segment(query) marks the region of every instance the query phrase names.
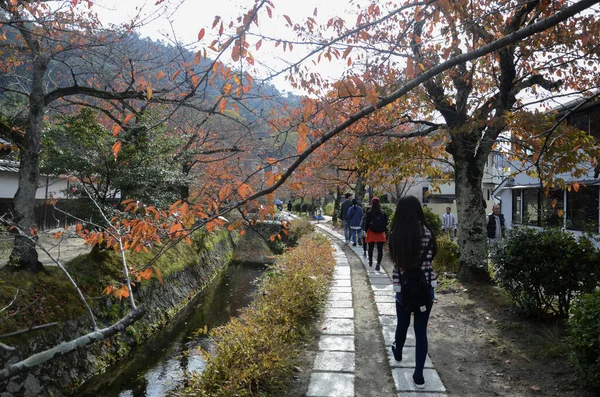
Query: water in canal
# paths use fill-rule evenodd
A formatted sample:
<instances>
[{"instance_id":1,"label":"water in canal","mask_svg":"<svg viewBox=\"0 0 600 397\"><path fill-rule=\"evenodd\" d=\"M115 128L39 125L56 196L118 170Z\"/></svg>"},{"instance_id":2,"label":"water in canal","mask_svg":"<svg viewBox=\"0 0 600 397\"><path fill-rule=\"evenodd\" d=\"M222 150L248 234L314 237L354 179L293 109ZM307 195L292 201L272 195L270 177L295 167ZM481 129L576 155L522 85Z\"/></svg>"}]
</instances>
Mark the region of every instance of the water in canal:
<instances>
[{"instance_id":1,"label":"water in canal","mask_svg":"<svg viewBox=\"0 0 600 397\"><path fill-rule=\"evenodd\" d=\"M184 373L194 371L201 372L206 364L197 352L197 348L210 349L210 342L206 335L198 336L197 331L207 326L209 330L225 323L233 316L237 315L239 309L248 305L257 286L252 282L264 272L265 266L254 264L233 262L200 294L165 328L154 335L143 345L134 350L106 372L89 380L76 392L76 396L95 397L163 397L183 378Z\"/></svg>"}]
</instances>

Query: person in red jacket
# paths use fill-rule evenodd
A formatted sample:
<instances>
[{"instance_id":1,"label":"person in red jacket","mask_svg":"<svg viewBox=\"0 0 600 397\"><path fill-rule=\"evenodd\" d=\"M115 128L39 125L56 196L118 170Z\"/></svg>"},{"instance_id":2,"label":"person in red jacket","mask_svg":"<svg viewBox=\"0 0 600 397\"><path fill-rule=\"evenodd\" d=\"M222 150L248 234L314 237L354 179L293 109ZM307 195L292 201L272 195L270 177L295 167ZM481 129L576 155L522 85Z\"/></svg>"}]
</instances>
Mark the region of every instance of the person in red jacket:
<instances>
[{"instance_id":1,"label":"person in red jacket","mask_svg":"<svg viewBox=\"0 0 600 397\"><path fill-rule=\"evenodd\" d=\"M373 251L376 244L377 246L377 264L374 270L379 271L383 255L383 247L386 240L386 235L388 220L387 215L382 211L379 197L373 197L371 201L371 208L366 217L365 225L366 237L365 241L368 245L368 250L369 266L372 267L373 261Z\"/></svg>"}]
</instances>

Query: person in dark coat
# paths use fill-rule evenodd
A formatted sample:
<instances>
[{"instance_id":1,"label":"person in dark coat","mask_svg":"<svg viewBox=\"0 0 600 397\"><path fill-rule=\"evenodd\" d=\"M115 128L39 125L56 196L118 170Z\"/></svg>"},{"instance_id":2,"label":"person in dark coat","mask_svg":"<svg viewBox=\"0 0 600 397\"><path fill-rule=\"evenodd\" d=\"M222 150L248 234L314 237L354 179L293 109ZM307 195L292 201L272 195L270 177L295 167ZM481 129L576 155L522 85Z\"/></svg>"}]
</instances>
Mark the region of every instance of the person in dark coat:
<instances>
[{"instance_id":1,"label":"person in dark coat","mask_svg":"<svg viewBox=\"0 0 600 397\"><path fill-rule=\"evenodd\" d=\"M352 245L356 247L357 243L362 246L361 237L361 222L363 215L362 208L358 205L358 201L355 197L352 201L352 205L347 213L347 217L350 223Z\"/></svg>"}]
</instances>

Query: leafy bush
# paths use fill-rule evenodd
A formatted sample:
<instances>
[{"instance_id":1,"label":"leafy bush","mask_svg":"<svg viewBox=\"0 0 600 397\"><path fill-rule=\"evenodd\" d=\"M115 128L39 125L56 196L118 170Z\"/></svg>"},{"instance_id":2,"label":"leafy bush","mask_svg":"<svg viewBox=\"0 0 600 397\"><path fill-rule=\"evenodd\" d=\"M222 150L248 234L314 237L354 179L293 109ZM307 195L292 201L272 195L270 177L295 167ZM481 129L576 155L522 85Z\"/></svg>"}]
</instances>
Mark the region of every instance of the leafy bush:
<instances>
[{"instance_id":1,"label":"leafy bush","mask_svg":"<svg viewBox=\"0 0 600 397\"><path fill-rule=\"evenodd\" d=\"M591 386L600 387L600 289L596 289L593 293L589 294L583 295L576 299L571 310L568 323L569 327L569 340L572 351L572 358L575 365L577 376L585 383Z\"/></svg>"},{"instance_id":2,"label":"leafy bush","mask_svg":"<svg viewBox=\"0 0 600 397\"><path fill-rule=\"evenodd\" d=\"M297 201L293 203L293 207L292 208L294 212L309 212L313 211L313 206L312 202L305 202L301 203L300 201Z\"/></svg>"},{"instance_id":3,"label":"leafy bush","mask_svg":"<svg viewBox=\"0 0 600 397\"><path fill-rule=\"evenodd\" d=\"M327 203L323 209L323 215L333 216L334 212L334 202L329 202L331 203Z\"/></svg>"},{"instance_id":4,"label":"leafy bush","mask_svg":"<svg viewBox=\"0 0 600 397\"><path fill-rule=\"evenodd\" d=\"M299 248L286 252L270 272L265 275L260 283L257 298L239 317L210 332L216 341L213 354L205 353L208 357L207 366L203 373L192 377L182 394L188 396L255 396L272 395L284 385L291 375L300 342L308 336L314 320L326 298L335 263L330 244L324 236L313 234L302 239Z\"/></svg>"},{"instance_id":5,"label":"leafy bush","mask_svg":"<svg viewBox=\"0 0 600 397\"><path fill-rule=\"evenodd\" d=\"M578 240L571 234L555 228L539 230L523 227L510 230L504 246L500 247L492 259L494 263L494 278L508 294L516 305L527 313L539 316L545 313L550 313L566 316L569 310L571 300L578 294L593 291L600 279L600 254L589 239L583 237Z\"/></svg>"},{"instance_id":6,"label":"leafy bush","mask_svg":"<svg viewBox=\"0 0 600 397\"><path fill-rule=\"evenodd\" d=\"M437 253L434 259L434 268L436 272L450 272L457 273L459 266L459 248L457 243L446 236L442 236L437 239L438 248Z\"/></svg>"},{"instance_id":7,"label":"leafy bush","mask_svg":"<svg viewBox=\"0 0 600 397\"><path fill-rule=\"evenodd\" d=\"M396 204L382 203L381 206L382 211L387 215L388 219L388 229L391 230L392 222L396 207Z\"/></svg>"},{"instance_id":8,"label":"leafy bush","mask_svg":"<svg viewBox=\"0 0 600 397\"><path fill-rule=\"evenodd\" d=\"M306 220L301 218L294 218L290 223L288 228L289 234L286 243L289 246L296 246L301 237L312 233L316 230L313 224Z\"/></svg>"},{"instance_id":9,"label":"leafy bush","mask_svg":"<svg viewBox=\"0 0 600 397\"><path fill-rule=\"evenodd\" d=\"M436 236L441 236L442 232L442 221L440 217L436 214L428 207L423 206L423 210L425 218L427 223Z\"/></svg>"}]
</instances>

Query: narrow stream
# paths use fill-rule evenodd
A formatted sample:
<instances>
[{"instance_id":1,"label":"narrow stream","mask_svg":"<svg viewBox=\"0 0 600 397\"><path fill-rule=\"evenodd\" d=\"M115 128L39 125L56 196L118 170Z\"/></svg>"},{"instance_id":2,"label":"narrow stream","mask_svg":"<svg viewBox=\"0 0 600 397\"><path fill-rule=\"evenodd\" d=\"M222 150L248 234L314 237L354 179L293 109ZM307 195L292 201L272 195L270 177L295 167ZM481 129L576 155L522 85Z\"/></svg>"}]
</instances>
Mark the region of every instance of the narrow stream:
<instances>
[{"instance_id":1,"label":"narrow stream","mask_svg":"<svg viewBox=\"0 0 600 397\"><path fill-rule=\"evenodd\" d=\"M105 373L92 378L76 392L76 396L93 397L163 397L183 378L184 373L192 371L201 372L206 365L198 353L196 348L210 349L210 341L204 333L199 336L197 332L207 326L209 330L225 323L233 316L238 315L238 310L249 304L256 289L253 281L263 273L266 267L256 264L233 262L200 294L164 329L155 334L144 344L122 359Z\"/></svg>"}]
</instances>

